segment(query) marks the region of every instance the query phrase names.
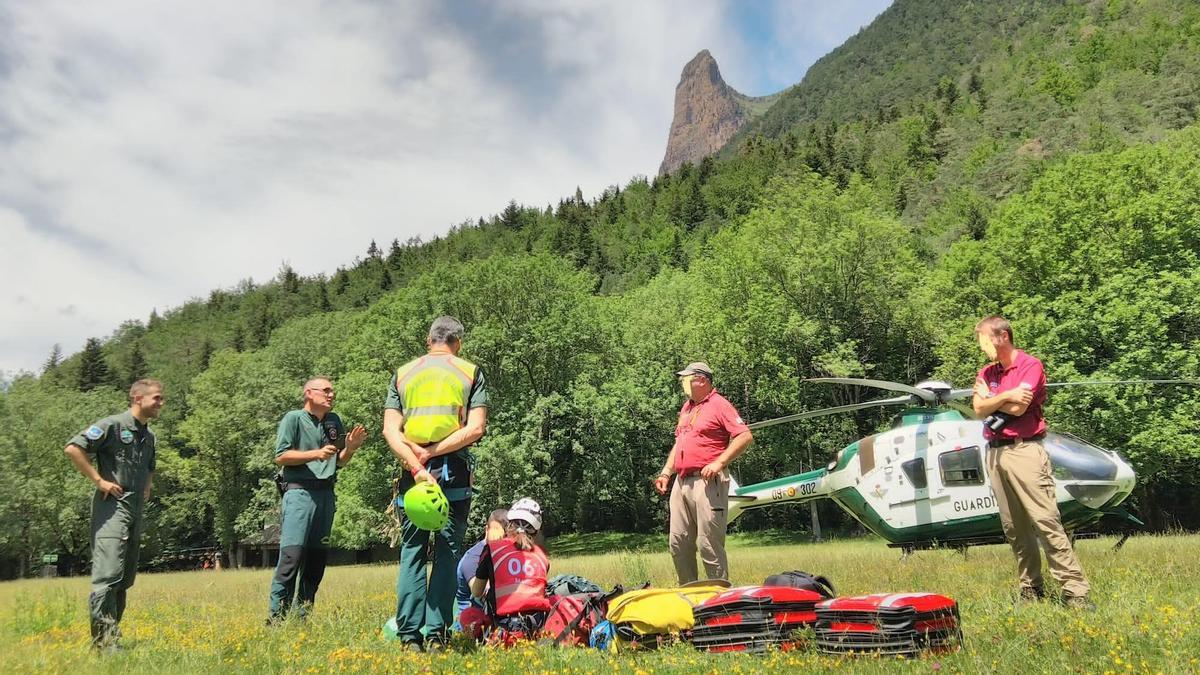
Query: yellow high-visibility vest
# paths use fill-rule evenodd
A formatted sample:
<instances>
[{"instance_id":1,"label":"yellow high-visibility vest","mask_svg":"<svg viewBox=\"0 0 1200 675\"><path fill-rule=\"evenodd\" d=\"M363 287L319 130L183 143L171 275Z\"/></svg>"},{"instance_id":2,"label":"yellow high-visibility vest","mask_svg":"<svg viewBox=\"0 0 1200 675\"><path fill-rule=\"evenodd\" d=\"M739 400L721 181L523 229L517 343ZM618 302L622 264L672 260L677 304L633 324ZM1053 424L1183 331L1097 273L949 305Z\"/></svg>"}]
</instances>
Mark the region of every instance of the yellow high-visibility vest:
<instances>
[{"instance_id":1,"label":"yellow high-visibility vest","mask_svg":"<svg viewBox=\"0 0 1200 675\"><path fill-rule=\"evenodd\" d=\"M397 388L403 399L404 433L407 438L419 444L437 443L465 425L471 388L478 368L474 364L449 354L429 354L408 363L398 369L396 378Z\"/></svg>"}]
</instances>

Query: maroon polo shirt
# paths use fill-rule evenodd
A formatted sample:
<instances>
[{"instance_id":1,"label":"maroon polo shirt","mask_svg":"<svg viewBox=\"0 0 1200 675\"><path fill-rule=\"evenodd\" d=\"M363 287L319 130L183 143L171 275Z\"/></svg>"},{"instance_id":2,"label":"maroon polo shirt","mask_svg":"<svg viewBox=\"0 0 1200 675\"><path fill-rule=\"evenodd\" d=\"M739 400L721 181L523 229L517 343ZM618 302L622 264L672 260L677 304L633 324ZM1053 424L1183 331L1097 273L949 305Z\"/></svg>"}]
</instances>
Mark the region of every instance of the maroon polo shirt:
<instances>
[{"instance_id":1,"label":"maroon polo shirt","mask_svg":"<svg viewBox=\"0 0 1200 675\"><path fill-rule=\"evenodd\" d=\"M1044 433L1046 428L1042 407L1046 396L1046 379L1042 363L1036 358L1020 350L1015 350L1013 362L1007 369L997 362L984 367L978 374L977 381L983 382L993 396L1006 391L1018 388L1027 388L1033 392L1033 399L1024 414L1009 421L998 434L985 427L985 436L990 439L995 438L1027 438Z\"/></svg>"},{"instance_id":2,"label":"maroon polo shirt","mask_svg":"<svg viewBox=\"0 0 1200 675\"><path fill-rule=\"evenodd\" d=\"M731 438L749 430L732 404L715 390L699 402L687 399L681 408L675 432L676 439L674 468L680 474L697 471L718 458L727 447Z\"/></svg>"}]
</instances>

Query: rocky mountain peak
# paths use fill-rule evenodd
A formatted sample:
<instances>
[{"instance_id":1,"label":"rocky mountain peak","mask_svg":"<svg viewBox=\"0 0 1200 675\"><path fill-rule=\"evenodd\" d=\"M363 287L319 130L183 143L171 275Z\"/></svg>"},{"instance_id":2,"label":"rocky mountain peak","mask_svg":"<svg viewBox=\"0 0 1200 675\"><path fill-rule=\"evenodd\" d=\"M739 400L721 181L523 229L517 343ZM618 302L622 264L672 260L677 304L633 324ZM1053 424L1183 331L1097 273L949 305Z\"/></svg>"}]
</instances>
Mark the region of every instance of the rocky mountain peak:
<instances>
[{"instance_id":1,"label":"rocky mountain peak","mask_svg":"<svg viewBox=\"0 0 1200 675\"><path fill-rule=\"evenodd\" d=\"M726 84L721 75L717 62L708 50L704 48L684 66L675 94L674 114L665 155L659 170L660 174L672 172L685 162L695 163L720 150L743 125L773 97L754 98L745 96Z\"/></svg>"},{"instance_id":2,"label":"rocky mountain peak","mask_svg":"<svg viewBox=\"0 0 1200 675\"><path fill-rule=\"evenodd\" d=\"M685 65L681 75L681 83L688 80L706 78L716 86L723 87L727 86L721 77L718 64L715 59L707 49L703 49Z\"/></svg>"}]
</instances>

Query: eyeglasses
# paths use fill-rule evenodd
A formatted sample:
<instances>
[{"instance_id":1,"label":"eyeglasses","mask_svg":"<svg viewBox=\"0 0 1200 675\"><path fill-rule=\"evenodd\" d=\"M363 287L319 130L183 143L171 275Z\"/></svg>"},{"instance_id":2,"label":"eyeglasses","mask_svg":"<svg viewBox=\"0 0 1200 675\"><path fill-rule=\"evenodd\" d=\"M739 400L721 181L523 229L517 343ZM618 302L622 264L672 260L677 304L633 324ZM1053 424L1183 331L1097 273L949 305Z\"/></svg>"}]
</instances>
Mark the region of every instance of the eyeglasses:
<instances>
[{"instance_id":1,"label":"eyeglasses","mask_svg":"<svg viewBox=\"0 0 1200 675\"><path fill-rule=\"evenodd\" d=\"M320 389L312 388L307 389L307 391L318 391L327 395L331 396L335 394L335 390L330 387Z\"/></svg>"}]
</instances>

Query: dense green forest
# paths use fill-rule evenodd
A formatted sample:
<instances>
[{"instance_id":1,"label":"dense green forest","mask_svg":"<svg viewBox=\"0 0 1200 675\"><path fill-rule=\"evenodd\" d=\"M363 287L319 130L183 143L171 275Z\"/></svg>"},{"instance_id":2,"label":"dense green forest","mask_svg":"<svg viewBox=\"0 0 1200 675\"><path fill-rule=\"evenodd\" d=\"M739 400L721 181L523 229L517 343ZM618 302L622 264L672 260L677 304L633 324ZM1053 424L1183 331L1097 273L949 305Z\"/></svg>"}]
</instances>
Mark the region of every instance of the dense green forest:
<instances>
[{"instance_id":1,"label":"dense green forest","mask_svg":"<svg viewBox=\"0 0 1200 675\"><path fill-rule=\"evenodd\" d=\"M334 545L357 550L381 542L395 463L378 433L389 372L423 350L423 335L434 316L454 313L468 326L463 355L484 367L491 391L490 430L476 449L479 513L524 494L543 501L551 531L656 530L665 522L665 506L649 485L668 448L680 396L672 372L689 360L704 359L715 367L718 386L750 421L854 400L868 393L801 383L817 375L855 375L910 382L933 375L968 385L982 361L970 331L979 316L998 311L1012 318L1019 343L1044 359L1051 379L1198 376L1200 261L1200 6L1187 1L1017 2L899 0L872 24L821 61L720 155L663 177L635 179L590 198L579 193L547 207L514 204L427 241L370 242L363 257L324 276L301 278L285 264L269 284L244 283L122 327L67 358L54 349L40 374L17 377L0 397L0 566L9 574L27 573L46 551L88 555L88 493L61 452L66 439L95 419L124 407L123 388L142 375L163 379L169 403L158 423L158 474L142 554L146 561L199 545L231 548L278 518L270 450L277 420L298 402L301 381L316 372L334 377L342 419L366 424L373 434L339 481ZM1053 425L1125 454L1140 472L1132 505L1153 528L1200 527L1200 391L1138 388L1056 393L1047 408ZM742 484L823 465L835 450L886 423L882 413L863 413L765 429L734 471ZM808 506L749 513L737 527L809 528ZM824 525L851 531L855 525L833 508L818 507Z\"/></svg>"}]
</instances>

